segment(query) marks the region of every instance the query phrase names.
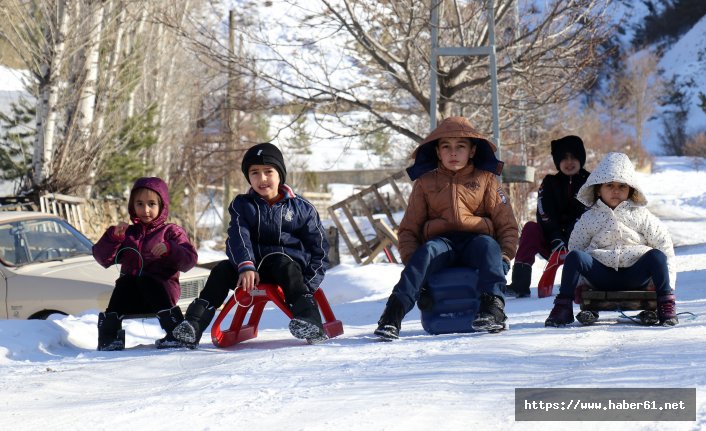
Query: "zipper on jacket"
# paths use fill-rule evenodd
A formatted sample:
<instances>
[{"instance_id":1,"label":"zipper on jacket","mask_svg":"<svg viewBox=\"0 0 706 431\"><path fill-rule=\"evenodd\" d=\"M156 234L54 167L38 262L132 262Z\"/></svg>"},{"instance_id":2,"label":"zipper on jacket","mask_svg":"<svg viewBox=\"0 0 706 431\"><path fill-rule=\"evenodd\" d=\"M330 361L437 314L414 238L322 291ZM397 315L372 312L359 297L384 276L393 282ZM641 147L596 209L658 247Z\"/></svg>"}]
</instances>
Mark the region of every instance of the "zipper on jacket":
<instances>
[{"instance_id":1,"label":"zipper on jacket","mask_svg":"<svg viewBox=\"0 0 706 431\"><path fill-rule=\"evenodd\" d=\"M455 174L452 179L451 186L451 197L450 195L453 210L454 218L453 222L456 224L460 224L460 217L458 204L457 183L457 177Z\"/></svg>"}]
</instances>

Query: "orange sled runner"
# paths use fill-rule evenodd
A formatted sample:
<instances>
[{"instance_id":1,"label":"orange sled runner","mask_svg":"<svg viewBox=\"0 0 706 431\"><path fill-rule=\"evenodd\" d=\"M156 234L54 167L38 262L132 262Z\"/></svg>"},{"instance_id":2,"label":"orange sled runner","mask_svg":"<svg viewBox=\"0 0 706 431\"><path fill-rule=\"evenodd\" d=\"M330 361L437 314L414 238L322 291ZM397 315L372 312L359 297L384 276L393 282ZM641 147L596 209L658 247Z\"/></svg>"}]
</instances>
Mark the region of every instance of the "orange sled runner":
<instances>
[{"instance_id":1,"label":"orange sled runner","mask_svg":"<svg viewBox=\"0 0 706 431\"><path fill-rule=\"evenodd\" d=\"M292 315L290 308L286 303L281 289L278 285L262 283L250 293L238 288L225 304L212 326L211 335L213 344L218 347L227 347L257 337L259 322L267 302L271 301L291 319ZM323 328L329 338L333 338L343 333L343 326L341 321L336 319L322 289L320 288L313 294L324 319ZM236 306L235 313L228 329L221 330L221 324L234 306ZM248 322L244 324L245 316L252 309Z\"/></svg>"}]
</instances>

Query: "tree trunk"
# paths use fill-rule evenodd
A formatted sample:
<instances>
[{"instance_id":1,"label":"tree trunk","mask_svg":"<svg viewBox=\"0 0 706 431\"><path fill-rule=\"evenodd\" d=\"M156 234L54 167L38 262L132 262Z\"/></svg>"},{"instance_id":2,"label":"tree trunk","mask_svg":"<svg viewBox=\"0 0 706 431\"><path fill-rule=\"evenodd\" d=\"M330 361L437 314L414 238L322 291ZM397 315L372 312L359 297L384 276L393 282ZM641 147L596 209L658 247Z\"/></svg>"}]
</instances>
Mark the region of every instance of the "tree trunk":
<instances>
[{"instance_id":1,"label":"tree trunk","mask_svg":"<svg viewBox=\"0 0 706 431\"><path fill-rule=\"evenodd\" d=\"M115 96L116 91L113 87L117 73L117 68L118 60L122 52L123 39L126 8L123 0L119 0L117 4L117 13L114 34L115 41L108 63L104 76L105 85L96 110L96 136L102 136L104 131L105 117L107 113L108 105ZM113 12L111 7L114 2L110 1L108 9L112 15Z\"/></svg>"},{"instance_id":2,"label":"tree trunk","mask_svg":"<svg viewBox=\"0 0 706 431\"><path fill-rule=\"evenodd\" d=\"M85 52L85 59L84 70L85 76L81 90L81 96L77 114L78 114L78 123L80 136L86 150L90 149L91 128L94 122L96 105L96 96L99 72L99 50L102 33L102 27L103 5L102 1L95 1L90 4L89 34L88 41Z\"/></svg>"},{"instance_id":3,"label":"tree trunk","mask_svg":"<svg viewBox=\"0 0 706 431\"><path fill-rule=\"evenodd\" d=\"M137 23L137 24L129 36L126 57L134 57L136 50L139 46L140 39L143 38L147 13L147 7L141 7ZM129 93L126 104L125 114L126 118L130 118L134 115L135 105L135 97L138 86L134 86L136 87Z\"/></svg>"},{"instance_id":4,"label":"tree trunk","mask_svg":"<svg viewBox=\"0 0 706 431\"><path fill-rule=\"evenodd\" d=\"M51 29L46 28L46 41L53 41L45 46L44 64L40 66L41 73L43 77L39 84L40 99L36 111L37 123L37 132L35 137L33 166L35 187L41 185L51 173L51 168L53 160L58 111L57 105L59 94L60 76L65 54L65 37L68 26L69 16L65 0L58 0L56 11L57 15L56 20L58 27L55 37L51 38Z\"/></svg>"}]
</instances>

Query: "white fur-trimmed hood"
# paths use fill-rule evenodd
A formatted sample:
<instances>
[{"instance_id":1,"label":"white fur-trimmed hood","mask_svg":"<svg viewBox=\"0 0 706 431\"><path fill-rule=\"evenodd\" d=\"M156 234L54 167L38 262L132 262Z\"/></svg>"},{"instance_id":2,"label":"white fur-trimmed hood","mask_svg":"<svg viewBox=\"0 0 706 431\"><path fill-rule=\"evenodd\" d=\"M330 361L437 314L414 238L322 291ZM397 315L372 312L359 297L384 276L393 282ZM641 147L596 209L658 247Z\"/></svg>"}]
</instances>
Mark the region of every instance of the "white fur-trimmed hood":
<instances>
[{"instance_id":1,"label":"white fur-trimmed hood","mask_svg":"<svg viewBox=\"0 0 706 431\"><path fill-rule=\"evenodd\" d=\"M634 166L627 155L623 153L611 152L606 155L592 172L577 194L577 199L585 205L590 207L595 203L596 199L594 192L594 186L605 183L616 182L627 184L635 190L631 199L636 206L644 206L648 203L646 197L639 182L635 171Z\"/></svg>"}]
</instances>

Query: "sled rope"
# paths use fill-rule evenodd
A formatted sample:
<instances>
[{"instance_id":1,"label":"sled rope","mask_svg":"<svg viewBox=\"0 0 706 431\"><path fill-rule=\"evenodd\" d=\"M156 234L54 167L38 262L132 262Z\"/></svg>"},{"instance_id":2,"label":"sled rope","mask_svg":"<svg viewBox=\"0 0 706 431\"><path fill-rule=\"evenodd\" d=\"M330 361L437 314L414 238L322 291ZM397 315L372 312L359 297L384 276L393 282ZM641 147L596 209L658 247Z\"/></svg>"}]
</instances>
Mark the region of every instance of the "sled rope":
<instances>
[{"instance_id":1,"label":"sled rope","mask_svg":"<svg viewBox=\"0 0 706 431\"><path fill-rule=\"evenodd\" d=\"M645 324L638 318L637 319L638 315L629 316L625 314L623 310L619 309L618 311L621 317L625 318L631 321L636 324L644 326L650 326Z\"/></svg>"},{"instance_id":2,"label":"sled rope","mask_svg":"<svg viewBox=\"0 0 706 431\"><path fill-rule=\"evenodd\" d=\"M618 309L620 310L616 310L620 313L620 316L629 320L636 324L644 326L659 326L657 325L648 325L644 323L639 319L637 315L630 316L626 315L622 309ZM691 317L687 320L692 320L696 318L697 317L694 313L686 311L684 312L680 312L676 314L676 316L687 315Z\"/></svg>"},{"instance_id":3,"label":"sled rope","mask_svg":"<svg viewBox=\"0 0 706 431\"><path fill-rule=\"evenodd\" d=\"M115 259L115 263L117 266L118 262L118 258L121 253L126 250L134 251L139 256L140 262L140 268L138 273L138 277L141 276L142 271L143 267L143 258L140 252L136 249L132 247L124 247L119 250L116 254ZM126 275L120 271L120 276Z\"/></svg>"}]
</instances>

